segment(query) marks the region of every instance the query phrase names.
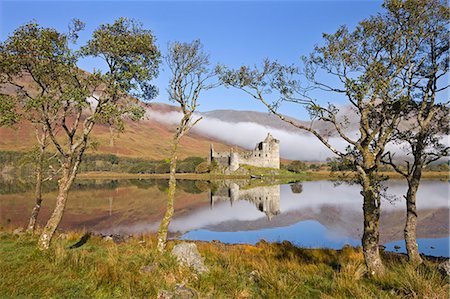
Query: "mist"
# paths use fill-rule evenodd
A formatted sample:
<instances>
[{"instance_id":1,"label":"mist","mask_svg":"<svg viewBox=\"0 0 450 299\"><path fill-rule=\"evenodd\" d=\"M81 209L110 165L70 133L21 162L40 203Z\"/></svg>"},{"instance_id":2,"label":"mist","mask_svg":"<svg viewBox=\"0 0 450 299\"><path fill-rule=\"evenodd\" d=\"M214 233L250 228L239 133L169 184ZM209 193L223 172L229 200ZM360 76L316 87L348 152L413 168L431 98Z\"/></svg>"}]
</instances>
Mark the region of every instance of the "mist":
<instances>
[{"instance_id":1,"label":"mist","mask_svg":"<svg viewBox=\"0 0 450 299\"><path fill-rule=\"evenodd\" d=\"M241 122L235 123L227 122L214 118L202 116L204 118L195 125L191 132L230 144L238 146L248 150L254 149L256 144L264 140L269 132L277 139L280 140L280 154L282 158L293 160L314 161L323 161L329 157L334 157L334 154L319 141L316 137L309 133L294 133L250 122ZM148 110L146 116L150 120L171 125L177 125L183 115L179 112L173 112L163 113L152 110ZM332 137L328 142L341 151L349 144L339 138ZM197 113L196 118L201 117Z\"/></svg>"},{"instance_id":2,"label":"mist","mask_svg":"<svg viewBox=\"0 0 450 299\"><path fill-rule=\"evenodd\" d=\"M291 160L314 161L324 161L328 158L336 156L311 133L304 131L298 130L298 133L279 129L251 122L240 122L234 123L225 121L199 114L194 114L194 120L202 116L202 120L197 123L191 132L213 139L249 150L255 149L256 144L264 140L269 132L277 139L280 140L280 157ZM146 119L170 125L177 125L182 117L182 113L173 111L164 113L149 109L146 114ZM406 144L388 143L385 150L395 153L396 159L409 159L406 156L406 151L408 147ZM340 137L330 137L328 141L335 148L342 152L349 144ZM346 134L351 138L357 138L359 132L347 132ZM441 142L449 147L449 136L445 136Z\"/></svg>"}]
</instances>

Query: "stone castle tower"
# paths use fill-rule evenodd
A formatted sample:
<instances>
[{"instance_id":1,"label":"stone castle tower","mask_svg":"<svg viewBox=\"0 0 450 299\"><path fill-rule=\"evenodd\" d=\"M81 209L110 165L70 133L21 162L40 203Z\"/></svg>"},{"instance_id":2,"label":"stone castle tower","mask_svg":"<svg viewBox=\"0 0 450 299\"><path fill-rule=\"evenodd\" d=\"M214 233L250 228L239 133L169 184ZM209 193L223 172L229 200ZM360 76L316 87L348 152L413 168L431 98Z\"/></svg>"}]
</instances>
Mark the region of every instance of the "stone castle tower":
<instances>
[{"instance_id":1,"label":"stone castle tower","mask_svg":"<svg viewBox=\"0 0 450 299\"><path fill-rule=\"evenodd\" d=\"M209 157L209 162L215 162L223 169L225 173L230 173L235 171L242 165L249 165L257 167L271 168L280 169L279 140L275 139L269 132L264 141L258 143L254 150L240 153L234 152L231 148L229 152L215 152L212 144Z\"/></svg>"}]
</instances>

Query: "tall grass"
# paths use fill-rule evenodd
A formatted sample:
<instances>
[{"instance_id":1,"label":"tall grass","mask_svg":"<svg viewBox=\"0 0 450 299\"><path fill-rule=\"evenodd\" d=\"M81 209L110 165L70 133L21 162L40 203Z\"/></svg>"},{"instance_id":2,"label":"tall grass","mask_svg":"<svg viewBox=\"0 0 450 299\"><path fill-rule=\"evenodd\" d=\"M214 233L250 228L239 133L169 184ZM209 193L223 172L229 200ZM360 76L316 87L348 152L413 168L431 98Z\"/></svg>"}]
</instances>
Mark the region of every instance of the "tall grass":
<instances>
[{"instance_id":1,"label":"tall grass","mask_svg":"<svg viewBox=\"0 0 450 299\"><path fill-rule=\"evenodd\" d=\"M11 297L115 298L134 297L156 298L160 290L173 291L178 283L190 288L198 297L223 298L440 298L449 298L449 281L436 270L437 263L426 261L424 265L415 268L406 264L401 258L385 256L388 270L384 277L370 279L366 276L362 253L358 248L345 247L341 251L297 248L288 242L277 244L261 242L255 246L197 242L198 247L210 271L201 275L188 268L178 266L176 259L169 254L159 255L156 249L156 239L150 235L133 238L124 243L118 244L95 237L90 238L87 243L76 249L67 249L81 238L82 233L69 233L65 239L56 239L50 250L43 252L36 249L37 238L27 235L16 236L0 231L0 298ZM151 270L146 272L139 269L147 264ZM169 242L169 251L175 243Z\"/></svg>"}]
</instances>

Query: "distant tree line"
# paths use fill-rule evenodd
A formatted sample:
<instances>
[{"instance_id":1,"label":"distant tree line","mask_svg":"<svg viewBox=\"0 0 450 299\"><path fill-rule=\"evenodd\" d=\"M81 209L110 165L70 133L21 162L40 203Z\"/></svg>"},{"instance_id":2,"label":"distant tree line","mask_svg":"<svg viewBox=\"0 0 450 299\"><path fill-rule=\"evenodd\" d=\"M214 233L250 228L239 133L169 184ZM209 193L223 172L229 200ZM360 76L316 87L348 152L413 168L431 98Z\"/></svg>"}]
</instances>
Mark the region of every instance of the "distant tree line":
<instances>
[{"instance_id":1,"label":"distant tree line","mask_svg":"<svg viewBox=\"0 0 450 299\"><path fill-rule=\"evenodd\" d=\"M106 189L111 190L120 187L133 186L137 186L138 188L145 189L156 187L162 192L167 192L169 184L167 179L148 179L144 180L134 179L106 180L99 180L85 179L83 180L79 180L75 182L72 188L74 190L87 190ZM20 177L14 177L12 180L6 181L0 179L0 195L10 194L25 193L33 190L34 184L32 181L24 179ZM202 186L209 183L203 182L192 180L179 180L177 184L178 188L187 193L198 194L208 189L210 185ZM44 183L42 187L42 192L45 193L58 190L58 182L52 180Z\"/></svg>"},{"instance_id":2,"label":"distant tree line","mask_svg":"<svg viewBox=\"0 0 450 299\"><path fill-rule=\"evenodd\" d=\"M86 154L83 162L80 166L80 172L86 172L101 171L110 172L133 173L169 173L169 162L166 160L149 160L141 158L122 157L112 154ZM32 158L32 153L28 152L0 151L0 166L12 168L8 172L24 177L28 175L34 175L34 169L33 165L29 163ZM196 173L199 165L206 163L206 159L201 157L187 157L177 163L176 171L179 173ZM52 161L50 153L46 153L45 156L47 163L46 171L57 168L58 164L57 160Z\"/></svg>"}]
</instances>

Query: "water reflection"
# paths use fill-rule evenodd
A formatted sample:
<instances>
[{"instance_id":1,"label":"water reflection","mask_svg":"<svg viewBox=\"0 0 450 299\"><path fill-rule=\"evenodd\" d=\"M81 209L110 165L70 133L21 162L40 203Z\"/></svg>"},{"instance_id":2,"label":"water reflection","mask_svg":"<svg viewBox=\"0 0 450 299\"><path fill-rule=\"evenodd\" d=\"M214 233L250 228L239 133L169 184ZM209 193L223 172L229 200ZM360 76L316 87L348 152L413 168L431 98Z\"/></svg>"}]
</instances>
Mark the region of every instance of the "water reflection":
<instances>
[{"instance_id":1,"label":"water reflection","mask_svg":"<svg viewBox=\"0 0 450 299\"><path fill-rule=\"evenodd\" d=\"M244 200L252 204L260 211L266 214L268 220L271 220L274 215L278 215L280 212L280 185L262 186L241 190L240 184L233 182L224 182L223 185L210 192L210 197L211 207L213 208L216 202L225 201L229 201L231 206L238 200Z\"/></svg>"},{"instance_id":2,"label":"water reflection","mask_svg":"<svg viewBox=\"0 0 450 299\"><path fill-rule=\"evenodd\" d=\"M333 182L325 181L264 185L259 181L235 181L221 182L185 181L179 180L177 188L174 217L169 228L171 236L187 239L214 240L235 243L254 243L261 239L276 241L288 240L301 246L339 248L346 244L359 245L362 232L362 209L359 186L342 184L336 187ZM79 180L70 195L68 205L61 225L61 229L84 229L101 233L138 234L156 230L164 214L168 184L165 180L142 180L88 181ZM418 193L418 234L420 250L429 254L448 256L449 220L448 183L435 180L423 181ZM402 243L405 216L403 195L407 185L401 181L390 181L387 192L398 197L395 202L383 201L381 219L381 244L385 243L389 250ZM33 204L32 187L27 189L26 183L8 187L6 183L0 183L3 188L0 192L0 226L17 226L26 224ZM44 204L38 222L44 224L54 206L56 191L49 185L44 196Z\"/></svg>"}]
</instances>

